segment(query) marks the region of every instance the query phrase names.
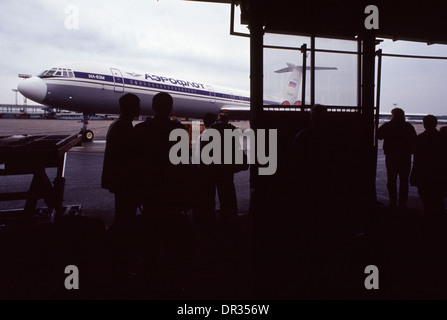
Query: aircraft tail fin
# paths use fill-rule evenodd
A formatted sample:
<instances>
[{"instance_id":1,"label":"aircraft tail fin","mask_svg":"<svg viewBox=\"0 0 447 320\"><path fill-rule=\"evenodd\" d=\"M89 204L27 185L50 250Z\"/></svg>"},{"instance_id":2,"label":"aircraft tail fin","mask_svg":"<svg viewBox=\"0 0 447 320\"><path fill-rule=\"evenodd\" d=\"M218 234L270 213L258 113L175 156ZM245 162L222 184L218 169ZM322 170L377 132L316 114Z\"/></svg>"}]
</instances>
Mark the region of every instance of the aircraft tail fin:
<instances>
[{"instance_id":1,"label":"aircraft tail fin","mask_svg":"<svg viewBox=\"0 0 447 320\"><path fill-rule=\"evenodd\" d=\"M301 101L298 100L298 92L299 92L303 67L302 66L298 66L292 63L287 63L288 67L274 71L276 73L282 73L291 72L289 79L286 86L283 90L281 94L280 99L282 105L290 105L292 104L297 105L301 105ZM315 70L337 70L337 67L315 67ZM306 67L306 70L310 70L310 67Z\"/></svg>"}]
</instances>

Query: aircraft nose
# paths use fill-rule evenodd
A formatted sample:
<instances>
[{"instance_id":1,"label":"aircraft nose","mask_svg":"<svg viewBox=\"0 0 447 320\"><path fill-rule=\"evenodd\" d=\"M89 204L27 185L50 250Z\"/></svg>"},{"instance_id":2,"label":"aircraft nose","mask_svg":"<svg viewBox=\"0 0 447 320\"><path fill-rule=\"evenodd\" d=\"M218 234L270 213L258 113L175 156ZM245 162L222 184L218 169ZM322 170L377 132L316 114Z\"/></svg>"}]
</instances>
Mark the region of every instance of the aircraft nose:
<instances>
[{"instance_id":1,"label":"aircraft nose","mask_svg":"<svg viewBox=\"0 0 447 320\"><path fill-rule=\"evenodd\" d=\"M47 86L40 77L31 77L20 82L17 88L20 93L26 97L38 103L40 103L45 99L47 92Z\"/></svg>"}]
</instances>

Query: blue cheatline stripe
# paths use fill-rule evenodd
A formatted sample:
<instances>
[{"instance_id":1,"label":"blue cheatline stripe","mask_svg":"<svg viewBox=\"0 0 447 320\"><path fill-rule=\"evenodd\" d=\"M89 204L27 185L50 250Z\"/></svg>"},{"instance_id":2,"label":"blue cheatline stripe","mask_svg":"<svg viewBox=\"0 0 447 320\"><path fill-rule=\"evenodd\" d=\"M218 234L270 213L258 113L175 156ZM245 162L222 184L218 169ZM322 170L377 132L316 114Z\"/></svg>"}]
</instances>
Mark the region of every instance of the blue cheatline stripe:
<instances>
[{"instance_id":1,"label":"blue cheatline stripe","mask_svg":"<svg viewBox=\"0 0 447 320\"><path fill-rule=\"evenodd\" d=\"M231 98L229 94L227 94L216 92L214 96L210 96L210 91L186 88L176 86L154 83L146 81L135 80L124 78L124 83L128 88L140 90L153 91L155 93L159 90L170 90L182 93L186 96L194 97L199 95L204 99L214 99L221 102L233 103L235 99ZM105 85L110 87L114 87L115 83L112 76L97 74L79 72L75 72L75 80L72 78L67 78L53 77L47 79L56 80L60 79L63 80L69 79L70 82L86 83L98 85L99 84ZM239 103L244 103L249 107L250 98L242 96L236 96L240 98L236 100ZM265 100L262 102L266 105L278 105L277 101ZM94 79L88 76L89 75L96 75L104 80L98 79ZM96 81L108 82L110 83L99 83ZM118 81L117 85L121 85L122 83ZM85 80L76 80L78 79L87 79Z\"/></svg>"},{"instance_id":2,"label":"blue cheatline stripe","mask_svg":"<svg viewBox=\"0 0 447 320\"><path fill-rule=\"evenodd\" d=\"M163 84L156 83L142 80L136 80L124 78L124 83L125 85L141 87L175 91L181 93L190 93L205 96L210 99L222 99L226 101L230 99L232 103L235 100L240 103L250 103L250 98L248 97L235 95L231 96L227 94L216 92L211 96L210 91L198 89L199 88L187 88L178 86ZM80 72L78 71L74 71L75 77L84 79L102 81L110 82L115 84L113 76L101 74ZM115 77L117 85L122 85L122 77ZM235 99L236 97L239 99Z\"/></svg>"}]
</instances>

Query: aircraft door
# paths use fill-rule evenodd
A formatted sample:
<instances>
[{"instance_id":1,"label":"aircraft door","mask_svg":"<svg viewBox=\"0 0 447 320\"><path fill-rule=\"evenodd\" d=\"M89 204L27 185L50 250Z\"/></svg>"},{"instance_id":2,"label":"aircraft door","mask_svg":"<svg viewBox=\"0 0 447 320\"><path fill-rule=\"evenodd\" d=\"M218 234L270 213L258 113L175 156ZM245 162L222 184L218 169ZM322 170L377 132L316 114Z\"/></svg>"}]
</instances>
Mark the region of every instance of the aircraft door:
<instances>
[{"instance_id":1,"label":"aircraft door","mask_svg":"<svg viewBox=\"0 0 447 320\"><path fill-rule=\"evenodd\" d=\"M209 85L207 85L207 90L209 91L210 99L210 103L215 103L216 101L216 97L215 92L213 87Z\"/></svg>"},{"instance_id":2,"label":"aircraft door","mask_svg":"<svg viewBox=\"0 0 447 320\"><path fill-rule=\"evenodd\" d=\"M114 84L114 91L117 92L124 92L124 79L120 70L113 68L111 68L112 76L113 74Z\"/></svg>"}]
</instances>

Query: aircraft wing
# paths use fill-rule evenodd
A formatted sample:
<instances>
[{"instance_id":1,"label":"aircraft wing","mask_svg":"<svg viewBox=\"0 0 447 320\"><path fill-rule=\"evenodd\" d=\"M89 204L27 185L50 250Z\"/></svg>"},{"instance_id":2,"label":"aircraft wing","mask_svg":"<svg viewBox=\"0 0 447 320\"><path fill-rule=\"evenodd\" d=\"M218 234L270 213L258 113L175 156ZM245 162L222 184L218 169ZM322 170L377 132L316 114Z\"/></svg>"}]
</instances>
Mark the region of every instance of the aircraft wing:
<instances>
[{"instance_id":1,"label":"aircraft wing","mask_svg":"<svg viewBox=\"0 0 447 320\"><path fill-rule=\"evenodd\" d=\"M221 108L221 112L225 112L229 114L231 119L240 120L246 120L250 119L250 108L249 106L231 105L226 105Z\"/></svg>"},{"instance_id":2,"label":"aircraft wing","mask_svg":"<svg viewBox=\"0 0 447 320\"><path fill-rule=\"evenodd\" d=\"M274 71L276 73L280 73L291 72L295 69L301 71L302 71L303 67L301 66L297 66L291 63L287 63L288 67ZM339 70L335 67L321 67L317 66L316 65L315 70ZM311 70L311 67L307 65L306 70Z\"/></svg>"}]
</instances>

